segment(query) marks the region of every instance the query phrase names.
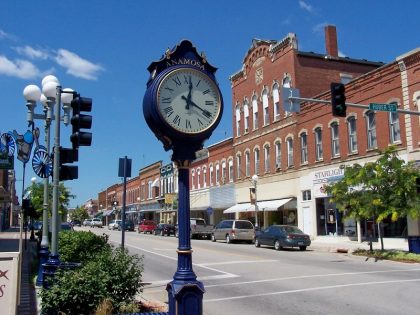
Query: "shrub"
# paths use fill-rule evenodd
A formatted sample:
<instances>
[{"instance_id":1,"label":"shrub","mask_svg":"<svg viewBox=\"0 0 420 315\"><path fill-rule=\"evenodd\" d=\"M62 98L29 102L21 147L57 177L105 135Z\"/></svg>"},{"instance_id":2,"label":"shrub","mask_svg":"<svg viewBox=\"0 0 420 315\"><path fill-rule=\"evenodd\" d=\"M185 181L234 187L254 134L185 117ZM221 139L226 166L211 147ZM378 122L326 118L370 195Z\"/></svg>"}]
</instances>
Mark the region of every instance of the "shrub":
<instances>
[{"instance_id":1,"label":"shrub","mask_svg":"<svg viewBox=\"0 0 420 315\"><path fill-rule=\"evenodd\" d=\"M116 248L118 249L103 250L98 253L92 259L76 270L58 271L49 289L42 289L40 293L42 312L44 314L92 314L95 309L106 299L110 300L115 309L119 309L122 306L133 301L137 293L141 292L141 276L143 269L142 258L137 255L130 256L126 249Z\"/></svg>"},{"instance_id":2,"label":"shrub","mask_svg":"<svg viewBox=\"0 0 420 315\"><path fill-rule=\"evenodd\" d=\"M60 260L64 262L79 262L83 264L93 258L97 254L103 250L110 250L112 246L108 244L108 236L104 234L105 235L100 236L95 234L91 232L83 231L67 231L59 234L58 243L59 241L59 250Z\"/></svg>"}]
</instances>

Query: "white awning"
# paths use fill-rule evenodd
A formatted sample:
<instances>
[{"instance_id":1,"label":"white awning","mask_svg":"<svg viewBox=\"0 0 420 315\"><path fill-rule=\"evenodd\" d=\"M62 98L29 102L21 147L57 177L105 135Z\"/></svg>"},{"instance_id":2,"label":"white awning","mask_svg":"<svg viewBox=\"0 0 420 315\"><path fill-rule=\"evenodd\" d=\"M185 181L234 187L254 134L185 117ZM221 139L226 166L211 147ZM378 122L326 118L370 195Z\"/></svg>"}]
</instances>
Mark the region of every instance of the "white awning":
<instances>
[{"instance_id":1,"label":"white awning","mask_svg":"<svg viewBox=\"0 0 420 315\"><path fill-rule=\"evenodd\" d=\"M257 203L259 211L274 211L278 210L278 208L282 206L291 200L293 199L291 198L284 198L286 199L281 199L266 201L261 201Z\"/></svg>"},{"instance_id":2,"label":"white awning","mask_svg":"<svg viewBox=\"0 0 420 315\"><path fill-rule=\"evenodd\" d=\"M237 204L223 211L223 213L228 213L245 212L249 212L254 211L255 207L255 206L249 203L243 203L241 204Z\"/></svg>"},{"instance_id":3,"label":"white awning","mask_svg":"<svg viewBox=\"0 0 420 315\"><path fill-rule=\"evenodd\" d=\"M160 187L159 182L159 178L158 178L154 180L151 186L152 187L158 187L159 188Z\"/></svg>"},{"instance_id":4,"label":"white awning","mask_svg":"<svg viewBox=\"0 0 420 315\"><path fill-rule=\"evenodd\" d=\"M277 211L279 207L283 206L285 204L293 199L294 198L283 198L285 199L280 199L265 201L258 201L257 203L259 212L260 211ZM254 205L250 203L241 203L233 206L223 211L223 213L249 212L254 212L255 210L255 205Z\"/></svg>"}]
</instances>

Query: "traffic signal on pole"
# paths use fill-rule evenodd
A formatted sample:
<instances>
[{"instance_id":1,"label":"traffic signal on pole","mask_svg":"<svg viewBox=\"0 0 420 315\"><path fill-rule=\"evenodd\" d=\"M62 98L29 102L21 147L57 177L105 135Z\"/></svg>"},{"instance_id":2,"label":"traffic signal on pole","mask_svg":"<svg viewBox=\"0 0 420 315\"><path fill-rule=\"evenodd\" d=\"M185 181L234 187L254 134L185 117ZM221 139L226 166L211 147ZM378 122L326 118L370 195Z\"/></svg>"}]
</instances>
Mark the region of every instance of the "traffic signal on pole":
<instances>
[{"instance_id":1,"label":"traffic signal on pole","mask_svg":"<svg viewBox=\"0 0 420 315\"><path fill-rule=\"evenodd\" d=\"M75 150L71 148L64 148L60 147L60 152L59 175L59 181L63 181L77 179L78 177L78 166L72 165L64 165L66 164L73 163L78 160L78 150Z\"/></svg>"},{"instance_id":2,"label":"traffic signal on pole","mask_svg":"<svg viewBox=\"0 0 420 315\"><path fill-rule=\"evenodd\" d=\"M90 129L92 125L92 116L81 113L84 112L91 112L92 108L92 98L81 97L78 94L71 102L72 111L73 111L71 120L72 128L72 133L70 137L72 144L73 150L76 151L79 146L90 146L92 141L92 133L81 130L82 129Z\"/></svg>"},{"instance_id":3,"label":"traffic signal on pole","mask_svg":"<svg viewBox=\"0 0 420 315\"><path fill-rule=\"evenodd\" d=\"M345 100L346 102L345 92L345 88L344 84L340 83L331 83L331 93L332 111L332 115L335 116L342 117L346 117L346 107Z\"/></svg>"}]
</instances>

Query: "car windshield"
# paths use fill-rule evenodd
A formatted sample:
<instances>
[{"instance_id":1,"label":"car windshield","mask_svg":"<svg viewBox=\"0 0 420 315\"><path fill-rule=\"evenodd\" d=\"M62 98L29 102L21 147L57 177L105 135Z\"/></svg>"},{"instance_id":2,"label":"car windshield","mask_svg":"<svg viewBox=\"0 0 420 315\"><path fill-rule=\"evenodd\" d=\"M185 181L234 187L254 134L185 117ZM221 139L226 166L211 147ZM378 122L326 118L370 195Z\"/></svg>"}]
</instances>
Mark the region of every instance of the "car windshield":
<instances>
[{"instance_id":1,"label":"car windshield","mask_svg":"<svg viewBox=\"0 0 420 315\"><path fill-rule=\"evenodd\" d=\"M284 230L288 233L300 234L304 234L300 229L294 226L283 226Z\"/></svg>"}]
</instances>

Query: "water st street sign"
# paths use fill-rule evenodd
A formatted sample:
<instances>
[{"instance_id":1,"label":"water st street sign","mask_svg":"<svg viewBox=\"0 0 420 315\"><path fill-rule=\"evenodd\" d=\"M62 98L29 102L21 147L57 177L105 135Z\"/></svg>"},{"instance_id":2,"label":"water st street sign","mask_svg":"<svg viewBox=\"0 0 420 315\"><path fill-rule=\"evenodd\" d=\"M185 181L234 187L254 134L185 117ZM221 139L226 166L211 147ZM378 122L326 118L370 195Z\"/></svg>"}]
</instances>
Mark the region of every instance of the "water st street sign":
<instances>
[{"instance_id":1,"label":"water st street sign","mask_svg":"<svg viewBox=\"0 0 420 315\"><path fill-rule=\"evenodd\" d=\"M397 106L396 104L392 104L374 103L370 103L369 105L369 109L372 110L378 111L393 112L397 112Z\"/></svg>"}]
</instances>

